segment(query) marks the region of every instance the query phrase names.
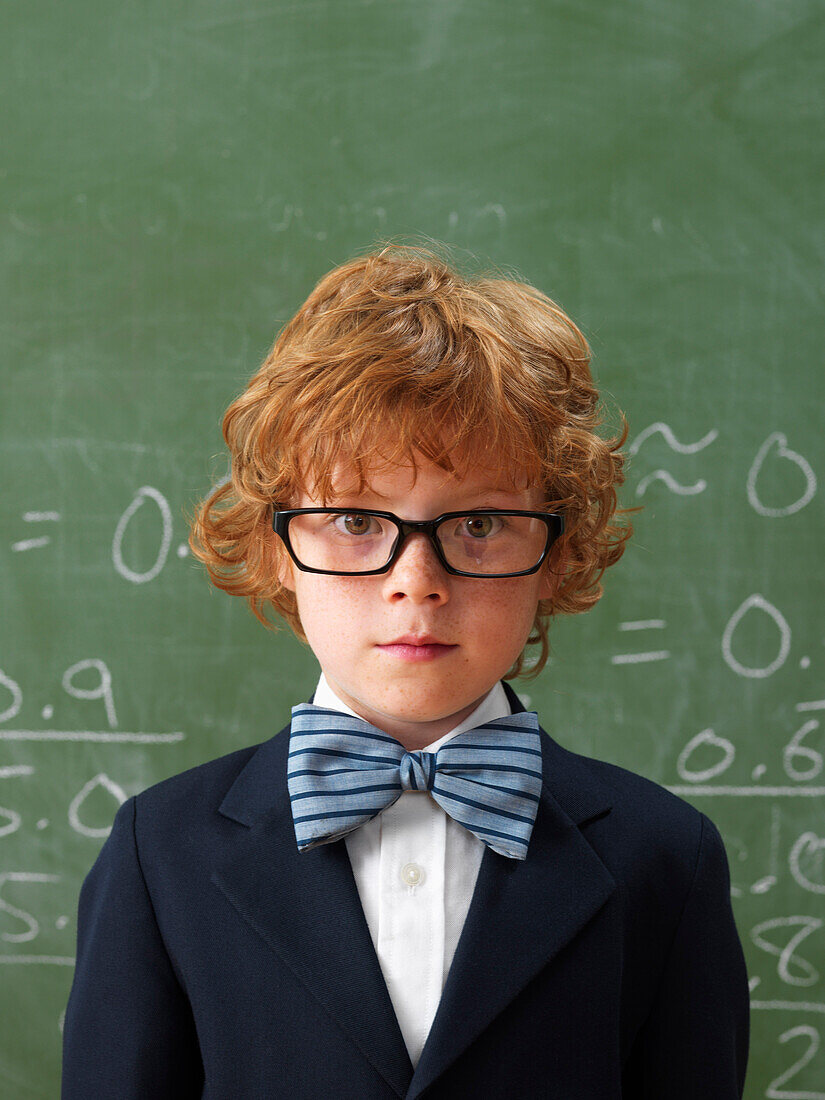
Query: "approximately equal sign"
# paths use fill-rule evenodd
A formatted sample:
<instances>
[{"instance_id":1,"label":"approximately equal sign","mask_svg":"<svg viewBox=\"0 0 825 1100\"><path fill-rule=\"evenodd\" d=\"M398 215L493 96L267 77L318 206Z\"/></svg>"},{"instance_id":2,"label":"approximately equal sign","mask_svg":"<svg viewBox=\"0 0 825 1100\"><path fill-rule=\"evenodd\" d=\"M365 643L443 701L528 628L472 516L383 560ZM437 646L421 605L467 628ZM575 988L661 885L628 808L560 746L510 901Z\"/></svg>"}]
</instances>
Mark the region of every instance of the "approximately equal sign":
<instances>
[{"instance_id":1,"label":"approximately equal sign","mask_svg":"<svg viewBox=\"0 0 825 1100\"><path fill-rule=\"evenodd\" d=\"M49 544L51 540L49 536L42 536L23 540L13 543L11 549L16 552L25 551L45 546ZM59 521L61 517L59 513L55 511L48 511L42 512L31 511L23 513L23 518L24 522L30 522Z\"/></svg>"},{"instance_id":2,"label":"approximately equal sign","mask_svg":"<svg viewBox=\"0 0 825 1100\"><path fill-rule=\"evenodd\" d=\"M670 650L649 650L641 652L616 654L611 657L612 664L629 664L642 663L663 660L670 657ZM627 621L619 623L619 630L624 631L663 629L666 625L666 621L658 619Z\"/></svg>"}]
</instances>

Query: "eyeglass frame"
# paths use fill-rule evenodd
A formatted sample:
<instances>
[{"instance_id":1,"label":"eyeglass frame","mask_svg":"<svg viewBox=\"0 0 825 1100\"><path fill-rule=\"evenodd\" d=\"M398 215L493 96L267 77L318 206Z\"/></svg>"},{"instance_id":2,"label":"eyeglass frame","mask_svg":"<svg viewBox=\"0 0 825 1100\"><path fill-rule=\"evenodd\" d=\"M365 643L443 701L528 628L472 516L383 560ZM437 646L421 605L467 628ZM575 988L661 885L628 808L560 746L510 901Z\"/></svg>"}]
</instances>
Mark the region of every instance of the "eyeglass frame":
<instances>
[{"instance_id":1,"label":"eyeglass frame","mask_svg":"<svg viewBox=\"0 0 825 1100\"><path fill-rule=\"evenodd\" d=\"M449 574L484 579L496 579L508 577L531 575L538 571L554 544L563 533L565 528L564 516L558 513L500 508L486 508L446 512L428 521L411 521L402 519L392 512L357 508L307 508L280 510L273 508L272 519L272 529L279 535L296 566L303 572L337 576L367 576L388 573L399 556L408 536L420 532L426 534L442 565ZM437 527L447 519L471 516L480 514L518 515L542 519L547 527L547 536L544 549L538 562L530 569L509 573L480 574L458 570L448 563L436 533ZM392 520L399 530L388 561L382 568L372 570L349 572L315 569L304 565L298 558L291 544L288 532L289 522L293 516L310 513L319 514L330 513L348 515L370 515Z\"/></svg>"}]
</instances>

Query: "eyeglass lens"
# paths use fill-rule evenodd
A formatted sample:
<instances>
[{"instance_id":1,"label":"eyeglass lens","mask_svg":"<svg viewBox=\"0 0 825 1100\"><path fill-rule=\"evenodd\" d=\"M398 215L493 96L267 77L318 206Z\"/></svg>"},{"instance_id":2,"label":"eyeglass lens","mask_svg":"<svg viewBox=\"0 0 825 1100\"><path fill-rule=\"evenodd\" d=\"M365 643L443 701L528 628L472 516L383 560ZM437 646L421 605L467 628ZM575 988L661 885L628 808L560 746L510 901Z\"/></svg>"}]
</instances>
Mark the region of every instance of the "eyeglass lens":
<instances>
[{"instance_id":1,"label":"eyeglass lens","mask_svg":"<svg viewBox=\"0 0 825 1100\"><path fill-rule=\"evenodd\" d=\"M530 569L538 563L544 550L548 533L546 524L536 517L491 513L476 513L444 520L436 530L446 559L451 567L467 572L493 575ZM376 570L386 565L399 532L397 524L385 517L364 513L346 513L320 512L293 516L290 521L289 536L294 552L302 564L310 568L328 571L355 572Z\"/></svg>"}]
</instances>

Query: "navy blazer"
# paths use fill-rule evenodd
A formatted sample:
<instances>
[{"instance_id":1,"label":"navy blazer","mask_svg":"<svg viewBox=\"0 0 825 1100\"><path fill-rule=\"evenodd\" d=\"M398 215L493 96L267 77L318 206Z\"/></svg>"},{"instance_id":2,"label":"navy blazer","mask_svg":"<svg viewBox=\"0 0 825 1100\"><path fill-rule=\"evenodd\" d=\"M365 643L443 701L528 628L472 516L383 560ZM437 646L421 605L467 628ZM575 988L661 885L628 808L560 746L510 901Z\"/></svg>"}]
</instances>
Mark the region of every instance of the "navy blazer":
<instances>
[{"instance_id":1,"label":"navy blazer","mask_svg":"<svg viewBox=\"0 0 825 1100\"><path fill-rule=\"evenodd\" d=\"M287 787L288 725L275 736L164 780L125 801L79 895L76 967L63 1030L63 1100L394 1100L483 1098L487 1100L733 1100L742 1096L749 1042L749 993L745 962L730 903L728 862L720 834L708 817L664 788L625 769L566 750L543 731L543 789L526 861L515 861L485 848L472 900L429 1037L414 1071L375 954L344 840L298 852ZM503 684L514 712L525 710L507 682Z\"/></svg>"}]
</instances>

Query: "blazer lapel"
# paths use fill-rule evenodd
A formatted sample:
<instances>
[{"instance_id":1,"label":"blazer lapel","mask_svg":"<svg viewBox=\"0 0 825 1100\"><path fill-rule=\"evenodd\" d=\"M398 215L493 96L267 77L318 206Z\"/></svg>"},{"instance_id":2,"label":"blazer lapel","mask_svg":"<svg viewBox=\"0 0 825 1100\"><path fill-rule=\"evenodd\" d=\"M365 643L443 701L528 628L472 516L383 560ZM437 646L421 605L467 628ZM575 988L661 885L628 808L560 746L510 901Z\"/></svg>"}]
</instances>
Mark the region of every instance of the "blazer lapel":
<instances>
[{"instance_id":1,"label":"blazer lapel","mask_svg":"<svg viewBox=\"0 0 825 1100\"><path fill-rule=\"evenodd\" d=\"M485 848L473 897L433 1024L414 1072L373 945L344 840L298 852L286 782L289 726L259 747L228 790L219 812L247 827L211 875L238 913L294 972L399 1096L414 1100L442 1074L531 980L592 918L615 889L615 882L578 827L610 810L610 791L596 779L583 757L567 752L542 730L543 789L526 860L514 861ZM509 683L502 682L514 712L525 710Z\"/></svg>"},{"instance_id":2,"label":"blazer lapel","mask_svg":"<svg viewBox=\"0 0 825 1100\"><path fill-rule=\"evenodd\" d=\"M247 827L210 876L237 911L300 980L400 1097L407 1092L413 1069L373 945L344 839L302 852L298 851L287 785L287 759L290 729L289 725L258 748L234 782L219 808L221 813Z\"/></svg>"},{"instance_id":3,"label":"blazer lapel","mask_svg":"<svg viewBox=\"0 0 825 1100\"><path fill-rule=\"evenodd\" d=\"M569 943L602 906L617 886L614 879L582 834L579 826L610 811L610 791L596 782L592 773L581 765L583 759L565 751L542 729L543 788L526 860L515 861L485 848L473 897L435 1017L407 1094L407 1100L415 1100L475 1040L545 965ZM526 710L507 681L502 681L514 713Z\"/></svg>"}]
</instances>

